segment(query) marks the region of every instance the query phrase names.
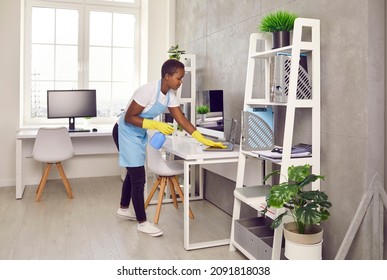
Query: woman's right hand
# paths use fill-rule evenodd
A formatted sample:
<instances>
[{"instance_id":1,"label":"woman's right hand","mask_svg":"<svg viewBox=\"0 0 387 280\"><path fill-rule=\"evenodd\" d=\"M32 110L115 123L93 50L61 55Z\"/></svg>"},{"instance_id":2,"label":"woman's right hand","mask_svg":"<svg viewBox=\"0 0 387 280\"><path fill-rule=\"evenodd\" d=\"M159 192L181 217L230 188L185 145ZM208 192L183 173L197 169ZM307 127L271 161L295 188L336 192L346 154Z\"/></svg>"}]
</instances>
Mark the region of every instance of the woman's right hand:
<instances>
[{"instance_id":1,"label":"woman's right hand","mask_svg":"<svg viewBox=\"0 0 387 280\"><path fill-rule=\"evenodd\" d=\"M153 129L157 130L166 135L170 134L174 131L174 127L166 123L148 119L146 119L144 117L143 121L142 128L149 129Z\"/></svg>"}]
</instances>

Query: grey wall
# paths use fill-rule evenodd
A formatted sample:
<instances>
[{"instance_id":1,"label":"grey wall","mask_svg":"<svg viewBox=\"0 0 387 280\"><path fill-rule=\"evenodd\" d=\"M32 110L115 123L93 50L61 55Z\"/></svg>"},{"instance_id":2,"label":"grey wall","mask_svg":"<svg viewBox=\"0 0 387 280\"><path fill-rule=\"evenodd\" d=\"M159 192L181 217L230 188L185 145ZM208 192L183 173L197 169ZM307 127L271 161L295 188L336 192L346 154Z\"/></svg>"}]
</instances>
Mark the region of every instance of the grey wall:
<instances>
[{"instance_id":1,"label":"grey wall","mask_svg":"<svg viewBox=\"0 0 387 280\"><path fill-rule=\"evenodd\" d=\"M385 0L340 0L336 1L320 0L178 0L176 4L176 41L186 52L197 54L197 89L209 89L220 88L224 90L225 112L226 118L239 118L243 102L249 34L255 32L262 15L273 10L283 9L293 11L301 17L321 19L321 102L322 106L321 139L321 174L327 177L320 188L327 192L333 204L330 219L323 223L324 230L323 259L334 259L352 220L362 197L375 174L378 182L384 186L384 125L385 61L384 57L385 31ZM369 234L372 223L372 216L367 212L346 259L372 259L371 244L373 236ZM222 195L216 202L228 212L233 199ZM222 180L222 192L228 192L232 197L233 182ZM205 181L213 183L219 179L213 174L207 173ZM308 115L301 111L296 118L307 118ZM300 136L308 128L297 127ZM216 196L210 193L209 197L216 200Z\"/></svg>"}]
</instances>

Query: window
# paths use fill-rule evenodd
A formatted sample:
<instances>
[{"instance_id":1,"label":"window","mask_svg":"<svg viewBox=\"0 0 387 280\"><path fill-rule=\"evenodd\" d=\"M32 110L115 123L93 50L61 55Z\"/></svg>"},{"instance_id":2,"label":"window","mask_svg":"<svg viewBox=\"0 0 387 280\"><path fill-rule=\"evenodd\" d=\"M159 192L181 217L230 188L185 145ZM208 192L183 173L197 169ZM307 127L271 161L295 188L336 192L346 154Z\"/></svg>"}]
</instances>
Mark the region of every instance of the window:
<instances>
[{"instance_id":1,"label":"window","mask_svg":"<svg viewBox=\"0 0 387 280\"><path fill-rule=\"evenodd\" d=\"M111 122L125 107L134 89L138 87L139 59L139 8L137 4L138 0L97 0L39 1L27 0L26 10L25 68L24 109L24 124L38 124L47 122L46 117L47 90L54 89L79 89L88 88L97 90L97 112L99 122Z\"/></svg>"}]
</instances>

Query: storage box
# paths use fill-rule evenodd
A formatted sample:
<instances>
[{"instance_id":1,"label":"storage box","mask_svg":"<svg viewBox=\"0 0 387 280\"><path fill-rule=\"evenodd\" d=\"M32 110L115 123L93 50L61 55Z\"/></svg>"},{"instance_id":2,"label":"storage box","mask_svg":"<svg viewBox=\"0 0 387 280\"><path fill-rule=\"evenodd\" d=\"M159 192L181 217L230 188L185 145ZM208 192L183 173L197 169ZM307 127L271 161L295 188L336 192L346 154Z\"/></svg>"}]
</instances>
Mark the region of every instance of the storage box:
<instances>
[{"instance_id":1,"label":"storage box","mask_svg":"<svg viewBox=\"0 0 387 280\"><path fill-rule=\"evenodd\" d=\"M265 237L261 238L262 244L261 242L261 247L258 253L258 258L256 259L265 260L270 260L272 256L272 252L273 246L274 237L272 236L268 237ZM285 250L284 245L285 247L284 238L282 241L282 246L281 250L280 259L286 259L284 253Z\"/></svg>"},{"instance_id":2,"label":"storage box","mask_svg":"<svg viewBox=\"0 0 387 280\"><path fill-rule=\"evenodd\" d=\"M235 220L234 227L234 239L236 243L237 243L253 256L255 259L266 260L270 260L272 255L273 240L274 230L270 228L272 221L270 218L262 217L254 217L243 219ZM281 259L284 259L284 248L282 248L281 253ZM284 242L282 242L282 247L284 247Z\"/></svg>"},{"instance_id":3,"label":"storage box","mask_svg":"<svg viewBox=\"0 0 387 280\"><path fill-rule=\"evenodd\" d=\"M246 247L246 250L256 259L260 259L261 255L263 255L261 251L266 249L267 246L263 245L265 244L262 240L262 238L267 237L272 237L274 234L274 230L268 227L263 226L263 227L248 228ZM270 256L269 260L272 257Z\"/></svg>"},{"instance_id":4,"label":"storage box","mask_svg":"<svg viewBox=\"0 0 387 280\"><path fill-rule=\"evenodd\" d=\"M249 240L251 233L249 233L249 229L254 228L260 227L264 227L269 228L272 222L272 220L268 218L264 217L253 217L251 218L247 218L243 219L235 220L234 225L234 240L245 249L247 246L247 241Z\"/></svg>"}]
</instances>

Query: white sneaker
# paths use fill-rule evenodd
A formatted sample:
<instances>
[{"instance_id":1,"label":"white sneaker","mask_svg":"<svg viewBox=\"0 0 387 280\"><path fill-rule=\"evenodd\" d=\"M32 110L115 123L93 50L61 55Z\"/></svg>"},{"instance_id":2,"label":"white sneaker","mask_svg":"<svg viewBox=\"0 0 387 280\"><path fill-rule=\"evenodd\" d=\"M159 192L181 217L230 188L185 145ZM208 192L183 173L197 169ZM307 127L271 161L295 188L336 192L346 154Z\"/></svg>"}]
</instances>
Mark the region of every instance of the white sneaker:
<instances>
[{"instance_id":1,"label":"white sneaker","mask_svg":"<svg viewBox=\"0 0 387 280\"><path fill-rule=\"evenodd\" d=\"M123 209L125 208L118 208L117 212L116 212L119 217L125 218L131 220L136 220L136 216L134 212L131 209L127 208Z\"/></svg>"},{"instance_id":2,"label":"white sneaker","mask_svg":"<svg viewBox=\"0 0 387 280\"><path fill-rule=\"evenodd\" d=\"M148 221L144 221L146 222L140 223L138 224L137 229L139 231L147 234L153 237L161 236L163 233L163 231L162 230L158 228L153 224Z\"/></svg>"}]
</instances>

